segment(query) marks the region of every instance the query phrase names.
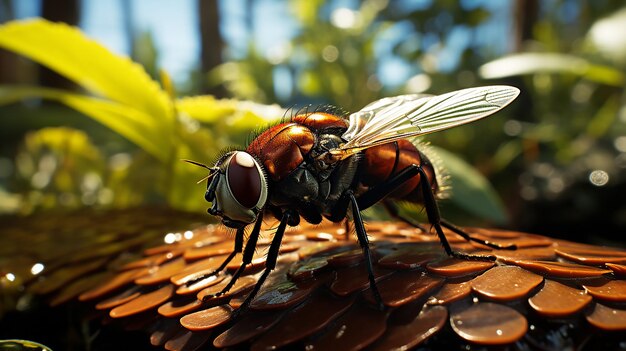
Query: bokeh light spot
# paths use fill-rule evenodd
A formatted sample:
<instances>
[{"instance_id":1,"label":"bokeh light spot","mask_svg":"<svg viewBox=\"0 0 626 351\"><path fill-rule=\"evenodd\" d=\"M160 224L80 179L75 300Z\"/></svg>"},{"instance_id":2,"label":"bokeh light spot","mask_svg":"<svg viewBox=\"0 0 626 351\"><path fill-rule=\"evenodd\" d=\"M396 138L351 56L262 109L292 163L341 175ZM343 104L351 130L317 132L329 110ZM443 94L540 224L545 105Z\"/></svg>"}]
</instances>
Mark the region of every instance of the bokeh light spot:
<instances>
[{"instance_id":1,"label":"bokeh light spot","mask_svg":"<svg viewBox=\"0 0 626 351\"><path fill-rule=\"evenodd\" d=\"M591 172L589 176L589 180L593 185L598 186L603 186L607 184L609 180L609 176L608 173L602 170L595 170Z\"/></svg>"}]
</instances>

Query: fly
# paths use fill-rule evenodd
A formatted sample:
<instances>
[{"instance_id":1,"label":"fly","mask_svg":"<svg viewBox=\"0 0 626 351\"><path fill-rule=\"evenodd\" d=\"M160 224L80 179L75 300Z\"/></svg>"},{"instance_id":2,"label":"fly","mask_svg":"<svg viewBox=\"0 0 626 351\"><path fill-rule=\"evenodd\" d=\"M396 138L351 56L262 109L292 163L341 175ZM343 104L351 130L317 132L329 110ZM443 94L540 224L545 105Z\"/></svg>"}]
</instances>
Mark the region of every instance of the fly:
<instances>
[{"instance_id":1,"label":"fly","mask_svg":"<svg viewBox=\"0 0 626 351\"><path fill-rule=\"evenodd\" d=\"M222 156L213 167L190 161L209 170L205 199L212 204L207 212L219 217L225 226L236 229L234 249L222 264L209 276L219 274L237 254L243 253L241 266L234 273L230 281L217 296L222 295L229 291L252 259L258 240L264 215L271 214L280 221L270 246L264 271L238 311L245 311L276 264L282 239L287 226L297 226L301 218L313 224L320 223L325 218L337 222L347 219L350 211L358 241L363 251L371 289L381 309L382 301L374 277L370 246L360 212L380 202L392 216L421 228L415 221L400 216L393 200L424 204L428 220L436 232L445 252L452 257L473 260L495 260L495 256L470 254L453 251L441 228L448 228L468 240L499 249L515 249L514 245L505 246L475 238L441 218L436 200L441 188L437 170L427 156L408 139L466 124L486 117L504 108L519 95L519 89L508 86L487 86L460 90L436 96L415 94L384 98L371 103L347 118L326 112L308 112L296 115L288 122L270 127L253 140L245 150L231 151ZM244 248L245 230L252 227ZM205 276L187 284L209 277Z\"/></svg>"}]
</instances>

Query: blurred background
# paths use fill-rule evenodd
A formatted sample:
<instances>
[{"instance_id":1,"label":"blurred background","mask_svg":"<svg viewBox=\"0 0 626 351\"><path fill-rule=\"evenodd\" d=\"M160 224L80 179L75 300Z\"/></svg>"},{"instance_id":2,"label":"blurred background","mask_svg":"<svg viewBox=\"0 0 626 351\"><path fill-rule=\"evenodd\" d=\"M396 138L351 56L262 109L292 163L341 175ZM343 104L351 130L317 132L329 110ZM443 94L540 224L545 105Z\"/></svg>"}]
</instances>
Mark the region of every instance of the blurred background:
<instances>
[{"instance_id":1,"label":"blurred background","mask_svg":"<svg viewBox=\"0 0 626 351\"><path fill-rule=\"evenodd\" d=\"M424 139L441 148L442 162L451 169L453 198L441 204L444 215L461 225L495 225L588 242L624 245L626 229L626 101L623 89L626 64L626 11L622 1L528 0L504 1L354 0L230 0L226 1L168 0L0 0L0 22L6 30L0 34L0 212L25 214L41 211L67 211L85 207L124 208L157 204L188 211L205 211L201 170L179 162L180 157L211 163L221 149L230 145L244 145L251 132L283 116L285 109L330 104L351 112L380 97L409 93L442 93L472 86L507 84L519 87L523 94L506 110L477 123L430 136ZM17 31L7 23L35 17L76 26L97 43L64 31L50 22L37 22ZM128 56L146 70L139 72L120 56Z\"/></svg>"}]
</instances>

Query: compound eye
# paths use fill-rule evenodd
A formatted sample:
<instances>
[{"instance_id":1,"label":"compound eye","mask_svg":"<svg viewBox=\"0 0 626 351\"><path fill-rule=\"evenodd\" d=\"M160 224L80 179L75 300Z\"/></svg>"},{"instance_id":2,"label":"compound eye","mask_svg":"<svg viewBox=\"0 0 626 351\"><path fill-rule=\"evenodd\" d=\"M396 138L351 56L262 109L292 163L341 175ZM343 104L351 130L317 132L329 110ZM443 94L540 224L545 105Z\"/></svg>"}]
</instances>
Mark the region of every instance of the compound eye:
<instances>
[{"instance_id":1,"label":"compound eye","mask_svg":"<svg viewBox=\"0 0 626 351\"><path fill-rule=\"evenodd\" d=\"M257 205L261 197L262 185L261 175L256 165L256 162L250 154L241 151L235 153L230 160L227 171L228 184L231 191L236 200L244 207L251 209Z\"/></svg>"}]
</instances>

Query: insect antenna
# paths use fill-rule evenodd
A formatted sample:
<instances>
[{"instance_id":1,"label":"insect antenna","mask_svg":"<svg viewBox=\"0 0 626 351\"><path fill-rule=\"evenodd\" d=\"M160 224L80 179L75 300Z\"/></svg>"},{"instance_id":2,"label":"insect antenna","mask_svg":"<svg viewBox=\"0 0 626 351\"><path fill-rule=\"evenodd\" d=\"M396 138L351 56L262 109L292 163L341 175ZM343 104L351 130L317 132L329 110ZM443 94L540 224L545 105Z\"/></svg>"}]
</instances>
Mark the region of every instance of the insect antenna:
<instances>
[{"instance_id":1,"label":"insect antenna","mask_svg":"<svg viewBox=\"0 0 626 351\"><path fill-rule=\"evenodd\" d=\"M213 168L208 166L202 163L195 161L187 159L181 159L181 161L189 163L200 167L205 168L211 171L215 169Z\"/></svg>"},{"instance_id":2,"label":"insect antenna","mask_svg":"<svg viewBox=\"0 0 626 351\"><path fill-rule=\"evenodd\" d=\"M200 167L205 168L209 170L209 174L198 181L197 184L199 184L207 180L211 179L214 175L218 173L219 169L220 168L214 167L210 167L202 163L197 162L192 160L184 159L180 160Z\"/></svg>"}]
</instances>

